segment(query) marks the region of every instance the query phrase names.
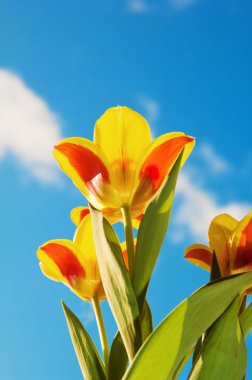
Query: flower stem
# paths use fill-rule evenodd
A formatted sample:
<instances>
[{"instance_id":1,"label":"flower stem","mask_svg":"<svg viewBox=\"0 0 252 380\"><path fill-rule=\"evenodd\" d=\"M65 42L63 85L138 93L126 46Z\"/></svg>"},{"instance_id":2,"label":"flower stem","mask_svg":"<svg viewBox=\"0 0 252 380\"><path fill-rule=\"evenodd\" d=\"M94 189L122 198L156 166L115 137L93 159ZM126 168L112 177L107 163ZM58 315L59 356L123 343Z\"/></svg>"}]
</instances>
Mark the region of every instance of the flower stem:
<instances>
[{"instance_id":1,"label":"flower stem","mask_svg":"<svg viewBox=\"0 0 252 380\"><path fill-rule=\"evenodd\" d=\"M134 243L132 227L132 223L130 207L126 206L121 209L124 223L125 236L126 240L127 251L129 268L130 277L133 284L134 274L134 266L135 262L134 251Z\"/></svg>"},{"instance_id":2,"label":"flower stem","mask_svg":"<svg viewBox=\"0 0 252 380\"><path fill-rule=\"evenodd\" d=\"M106 373L108 376L109 356L109 347L107 338L106 331L103 318L99 299L96 297L92 297L92 302L96 318L98 328L99 332L102 349L103 353L105 366Z\"/></svg>"}]
</instances>

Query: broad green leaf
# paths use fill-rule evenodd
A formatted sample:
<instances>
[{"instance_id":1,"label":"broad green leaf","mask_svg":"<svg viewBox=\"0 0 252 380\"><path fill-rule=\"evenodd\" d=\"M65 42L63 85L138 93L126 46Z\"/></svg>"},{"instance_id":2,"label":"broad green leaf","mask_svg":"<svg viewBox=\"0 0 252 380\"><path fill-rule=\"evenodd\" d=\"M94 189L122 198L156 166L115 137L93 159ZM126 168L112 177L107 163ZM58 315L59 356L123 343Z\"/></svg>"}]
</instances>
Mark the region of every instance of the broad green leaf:
<instances>
[{"instance_id":1,"label":"broad green leaf","mask_svg":"<svg viewBox=\"0 0 252 380\"><path fill-rule=\"evenodd\" d=\"M62 305L68 326L71 338L79 363L81 370L85 380L104 380L106 379L104 366L94 344L89 335L73 312L65 305L62 300Z\"/></svg>"},{"instance_id":2,"label":"broad green leaf","mask_svg":"<svg viewBox=\"0 0 252 380\"><path fill-rule=\"evenodd\" d=\"M215 324L208 337L205 341L201 352L188 379L191 380L240 380L244 378L246 372L247 360L247 355L245 343L238 316L240 303L240 297L237 297Z\"/></svg>"},{"instance_id":3,"label":"broad green leaf","mask_svg":"<svg viewBox=\"0 0 252 380\"><path fill-rule=\"evenodd\" d=\"M144 214L138 231L135 260L135 265L134 288L140 305L142 305L144 300L147 287L162 246L168 226L172 207L176 183L180 167L183 151L182 151L172 169L170 174L163 187L156 197L151 201Z\"/></svg>"},{"instance_id":4,"label":"broad green leaf","mask_svg":"<svg viewBox=\"0 0 252 380\"><path fill-rule=\"evenodd\" d=\"M120 243L116 234L112 227L104 217L101 212L96 210L90 205L90 210L92 218L95 247L104 289L112 312L114 316L128 355L131 362L141 344L141 332L138 306L135 294L128 273L124 264Z\"/></svg>"},{"instance_id":5,"label":"broad green leaf","mask_svg":"<svg viewBox=\"0 0 252 380\"><path fill-rule=\"evenodd\" d=\"M184 357L174 372L172 379L173 380L177 380L180 374L180 373L189 359L193 353L195 349L195 345L193 345L189 350L188 352Z\"/></svg>"},{"instance_id":6,"label":"broad green leaf","mask_svg":"<svg viewBox=\"0 0 252 380\"><path fill-rule=\"evenodd\" d=\"M241 327L245 338L248 335L252 327L252 303L250 303L250 304L243 312L240 316L240 321Z\"/></svg>"},{"instance_id":7,"label":"broad green leaf","mask_svg":"<svg viewBox=\"0 0 252 380\"><path fill-rule=\"evenodd\" d=\"M119 331L118 331L114 338L111 348L110 352L109 363L109 380L121 380L127 368L128 364L128 357Z\"/></svg>"},{"instance_id":8,"label":"broad green leaf","mask_svg":"<svg viewBox=\"0 0 252 380\"><path fill-rule=\"evenodd\" d=\"M132 364L123 379L126 380L137 380L145 378L159 380L171 380L176 369L198 337L202 335L225 310L234 299L239 292L249 287L252 283L252 273L245 273L245 274L227 277L219 281L213 282L201 288L185 300L170 313L153 332L139 351Z\"/></svg>"},{"instance_id":9,"label":"broad green leaf","mask_svg":"<svg viewBox=\"0 0 252 380\"><path fill-rule=\"evenodd\" d=\"M147 301L145 300L144 306L143 306L141 314L141 324L142 338L142 342L144 342L146 340L153 330L152 315L150 307Z\"/></svg>"}]
</instances>

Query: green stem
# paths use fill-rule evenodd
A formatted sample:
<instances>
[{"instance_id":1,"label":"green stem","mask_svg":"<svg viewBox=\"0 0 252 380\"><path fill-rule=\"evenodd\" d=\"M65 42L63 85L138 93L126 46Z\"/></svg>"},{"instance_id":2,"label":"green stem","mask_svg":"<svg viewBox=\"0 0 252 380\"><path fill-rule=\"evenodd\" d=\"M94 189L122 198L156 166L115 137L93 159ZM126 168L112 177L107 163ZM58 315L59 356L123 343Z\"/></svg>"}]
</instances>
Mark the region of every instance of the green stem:
<instances>
[{"instance_id":1,"label":"green stem","mask_svg":"<svg viewBox=\"0 0 252 380\"><path fill-rule=\"evenodd\" d=\"M132 227L132 223L130 207L126 206L121 209L124 223L125 236L126 240L127 252L128 257L129 271L132 283L133 285L134 273L134 266L135 262L134 251L134 241Z\"/></svg>"},{"instance_id":2,"label":"green stem","mask_svg":"<svg viewBox=\"0 0 252 380\"><path fill-rule=\"evenodd\" d=\"M98 328L99 332L102 349L104 358L105 368L107 374L108 376L109 356L109 347L107 338L106 331L103 318L99 300L97 297L92 297L92 302L96 318Z\"/></svg>"}]
</instances>

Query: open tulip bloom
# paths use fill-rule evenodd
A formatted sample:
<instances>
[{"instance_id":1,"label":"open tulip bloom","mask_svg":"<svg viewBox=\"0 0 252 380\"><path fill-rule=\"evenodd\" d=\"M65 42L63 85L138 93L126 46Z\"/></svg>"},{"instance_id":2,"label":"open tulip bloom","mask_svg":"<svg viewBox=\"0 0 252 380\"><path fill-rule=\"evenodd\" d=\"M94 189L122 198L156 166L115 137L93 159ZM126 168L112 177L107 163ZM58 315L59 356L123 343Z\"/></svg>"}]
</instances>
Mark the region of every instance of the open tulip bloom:
<instances>
[{"instance_id":1,"label":"open tulip bloom","mask_svg":"<svg viewBox=\"0 0 252 380\"><path fill-rule=\"evenodd\" d=\"M184 149L182 165L192 150L195 139L180 132L173 132L163 135L152 141L148 123L141 115L129 108L119 106L107 110L96 122L94 130L94 141L78 137L66 138L56 145L53 153L61 168L73 181L76 186L96 209L101 210L106 214L113 214L117 219L121 219L120 208L130 207L132 216L136 217L143 213L147 204L160 188L180 153Z\"/></svg>"},{"instance_id":2,"label":"open tulip bloom","mask_svg":"<svg viewBox=\"0 0 252 380\"><path fill-rule=\"evenodd\" d=\"M223 214L216 216L210 224L208 236L209 236L209 247L201 244L195 244L188 247L185 252L185 258L194 264L209 271L211 271L213 252L215 252L218 262L220 270L222 276L252 271L252 211L239 222L231 216L227 214Z\"/></svg>"},{"instance_id":3,"label":"open tulip bloom","mask_svg":"<svg viewBox=\"0 0 252 380\"><path fill-rule=\"evenodd\" d=\"M196 291L182 302L153 330L151 307L147 301L147 290L169 223L177 178L182 167L194 147L194 139L181 132L170 132L152 140L148 123L142 116L129 108L119 106L107 110L94 125L94 142L80 137L65 138L55 146L53 153L61 168L66 173L89 202L89 207L80 206L72 209L71 218L76 227L73 240L61 239L49 241L39 247L37 254L42 272L51 279L63 283L83 301L92 301L100 337L103 359L82 323L63 302L63 308L71 337L84 379L91 380L154 380L177 379L183 367L192 354L192 366L188 380L243 380L246 374L247 356L245 338L252 327L252 304L246 305L246 294L252 293L252 212L239 222L227 214L220 215L213 219L209 229L209 246L194 244L186 249L185 257L191 262L211 272L211 279L209 283ZM118 329L110 346L100 306L100 300L107 300ZM122 220L124 224L125 242L121 244L112 224ZM133 227L137 228L137 238L134 238ZM217 268L216 277L213 271Z\"/></svg>"}]
</instances>

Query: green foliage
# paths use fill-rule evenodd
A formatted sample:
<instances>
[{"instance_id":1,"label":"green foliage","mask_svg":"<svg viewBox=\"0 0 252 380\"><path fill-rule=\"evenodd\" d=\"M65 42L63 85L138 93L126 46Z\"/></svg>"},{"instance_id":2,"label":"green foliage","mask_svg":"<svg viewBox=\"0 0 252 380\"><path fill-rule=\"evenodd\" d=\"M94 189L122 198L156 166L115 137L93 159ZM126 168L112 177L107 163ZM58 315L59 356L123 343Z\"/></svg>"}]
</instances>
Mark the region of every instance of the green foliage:
<instances>
[{"instance_id":1,"label":"green foliage","mask_svg":"<svg viewBox=\"0 0 252 380\"><path fill-rule=\"evenodd\" d=\"M140 305L142 305L144 301L147 288L155 265L161 249L167 230L169 224L174 196L175 188L180 167L183 151L182 152L176 161L166 182L161 190L150 203L145 212L139 228L137 239L135 268L134 287Z\"/></svg>"},{"instance_id":2,"label":"green foliage","mask_svg":"<svg viewBox=\"0 0 252 380\"><path fill-rule=\"evenodd\" d=\"M109 360L109 380L121 380L127 368L128 364L128 357L119 331L118 331L113 340L113 342L111 348Z\"/></svg>"},{"instance_id":3,"label":"green foliage","mask_svg":"<svg viewBox=\"0 0 252 380\"><path fill-rule=\"evenodd\" d=\"M240 321L241 327L245 338L247 336L250 331L252 327L252 303L250 303L250 305L244 310L240 316Z\"/></svg>"},{"instance_id":4,"label":"green foliage","mask_svg":"<svg viewBox=\"0 0 252 380\"><path fill-rule=\"evenodd\" d=\"M123 341L130 361L132 360L141 344L141 337L140 320L138 306L135 294L127 271L123 261L120 243L116 234L112 227L100 212L90 207L93 225L94 234L94 238L100 271L103 284L109 304L115 319Z\"/></svg>"},{"instance_id":5,"label":"green foliage","mask_svg":"<svg viewBox=\"0 0 252 380\"><path fill-rule=\"evenodd\" d=\"M85 380L104 380L106 379L104 366L98 353L89 335L73 312L65 305L62 300L62 305L68 326L73 345L78 359L81 370Z\"/></svg>"},{"instance_id":6,"label":"green foliage","mask_svg":"<svg viewBox=\"0 0 252 380\"><path fill-rule=\"evenodd\" d=\"M192 372L189 377L189 380L242 380L246 374L247 356L246 348L238 316L240 304L240 297L237 297L215 324L208 336L205 340L201 351L194 365Z\"/></svg>"},{"instance_id":7,"label":"green foliage","mask_svg":"<svg viewBox=\"0 0 252 380\"><path fill-rule=\"evenodd\" d=\"M124 380L138 380L142 378L160 380L165 380L172 379L177 368L194 343L213 323L225 310L234 299L238 293L247 288L252 282L252 273L247 273L241 275L228 277L223 280L209 284L201 288L183 302L169 314L155 330L140 350L124 378Z\"/></svg>"}]
</instances>

